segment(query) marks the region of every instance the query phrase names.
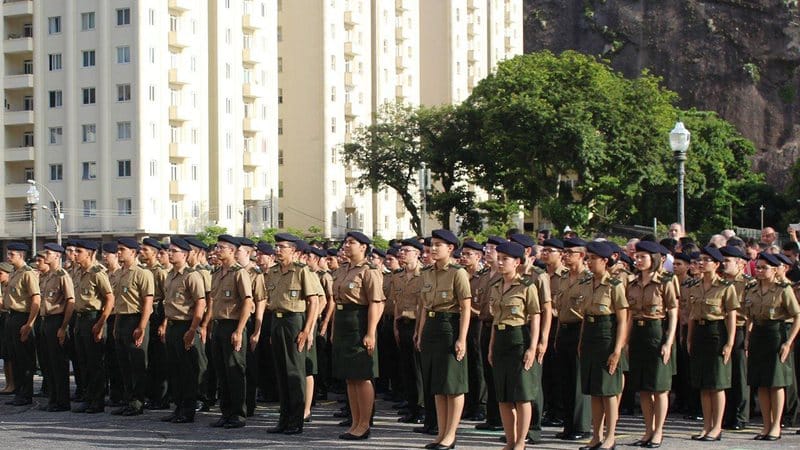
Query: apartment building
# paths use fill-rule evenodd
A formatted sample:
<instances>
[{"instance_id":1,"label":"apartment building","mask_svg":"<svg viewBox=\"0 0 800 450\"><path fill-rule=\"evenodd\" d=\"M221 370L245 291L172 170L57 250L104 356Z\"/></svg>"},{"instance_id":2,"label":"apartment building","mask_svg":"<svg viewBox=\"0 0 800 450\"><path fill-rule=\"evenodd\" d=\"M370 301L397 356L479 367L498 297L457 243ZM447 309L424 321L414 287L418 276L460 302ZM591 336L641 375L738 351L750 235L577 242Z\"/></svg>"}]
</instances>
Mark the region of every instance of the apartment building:
<instances>
[{"instance_id":1,"label":"apartment building","mask_svg":"<svg viewBox=\"0 0 800 450\"><path fill-rule=\"evenodd\" d=\"M141 1L123 0L7 0L2 4L2 68L5 108L0 135L4 153L4 170L0 172L0 213L0 238L23 238L31 235L25 196L30 178L53 192L64 213L63 234L92 236L194 233L215 222L238 234L245 226L251 234L274 222L275 203L269 195L277 190L277 135L275 59L275 0L222 0L213 3L188 0ZM40 235L55 235L52 199L43 191L37 215Z\"/></svg>"}]
</instances>

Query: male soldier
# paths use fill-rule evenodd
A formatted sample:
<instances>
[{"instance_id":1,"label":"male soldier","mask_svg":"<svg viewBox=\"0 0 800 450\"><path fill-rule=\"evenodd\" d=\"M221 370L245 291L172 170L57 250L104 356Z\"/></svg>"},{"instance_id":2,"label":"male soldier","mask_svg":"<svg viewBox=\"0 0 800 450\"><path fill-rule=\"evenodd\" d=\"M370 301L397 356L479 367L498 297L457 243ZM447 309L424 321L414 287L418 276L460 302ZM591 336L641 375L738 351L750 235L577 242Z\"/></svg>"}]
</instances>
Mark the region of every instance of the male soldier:
<instances>
[{"instance_id":1,"label":"male soldier","mask_svg":"<svg viewBox=\"0 0 800 450\"><path fill-rule=\"evenodd\" d=\"M189 423L194 421L200 377L200 355L205 352L197 331L205 311L206 288L202 275L196 270L188 266L188 258L193 250L189 242L178 237L171 237L169 251L171 268L165 282L165 298L164 303L165 319L161 326L163 330L158 334L165 336L164 340L167 347L169 366L171 393L176 407L173 413L160 419L165 422L180 423Z\"/></svg>"},{"instance_id":2,"label":"male soldier","mask_svg":"<svg viewBox=\"0 0 800 450\"><path fill-rule=\"evenodd\" d=\"M64 348L69 323L73 314L75 302L74 286L71 278L61 266L61 257L64 252L64 248L54 243L44 244L44 262L48 265L49 269L46 276L40 279L41 293L43 297L40 311L43 317L43 335L39 337L45 343L46 355L50 369L50 383L49 400L47 405L43 405L40 409L52 412L70 411L69 372L69 360Z\"/></svg>"},{"instance_id":3,"label":"male soldier","mask_svg":"<svg viewBox=\"0 0 800 450\"><path fill-rule=\"evenodd\" d=\"M74 336L76 315L74 313L67 331L67 338L64 345L66 352L70 359L73 371L76 388L71 400L83 403L84 399L85 385L84 378L77 360L77 356ZM65 254L66 258L64 268L73 281L73 286L76 286L80 276L80 266L75 262L76 256L76 240L69 239L64 242Z\"/></svg>"},{"instance_id":4,"label":"male soldier","mask_svg":"<svg viewBox=\"0 0 800 450\"><path fill-rule=\"evenodd\" d=\"M267 286L269 298L269 308L273 312L271 336L280 404L280 415L278 424L267 431L271 433L297 434L302 432L306 379L306 352L313 342L313 331L316 320L318 299L323 293L317 277L303 264L296 262L298 237L287 233L280 233L275 236L276 241L275 250L278 264L270 269L267 275Z\"/></svg>"},{"instance_id":5,"label":"male soldier","mask_svg":"<svg viewBox=\"0 0 800 450\"><path fill-rule=\"evenodd\" d=\"M249 339L246 351L246 416L250 417L254 415L256 404L256 394L258 381L257 346L260 340L267 295L263 274L260 268L251 260L251 256L255 250L255 244L252 240L243 237L239 239L240 244L235 253L237 263L247 271L252 283L252 292L255 308L247 323L247 332Z\"/></svg>"},{"instance_id":6,"label":"male soldier","mask_svg":"<svg viewBox=\"0 0 800 450\"><path fill-rule=\"evenodd\" d=\"M111 412L115 415L132 416L142 414L146 392L148 356L149 322L153 307L153 293L154 287L153 276L151 272L137 265L137 255L140 249L138 242L133 238L121 238L117 240L118 248L118 257L122 267L118 282L114 288L116 321L114 329L115 347L123 379L125 405Z\"/></svg>"},{"instance_id":7,"label":"male soldier","mask_svg":"<svg viewBox=\"0 0 800 450\"><path fill-rule=\"evenodd\" d=\"M36 252L33 268L37 272L40 289L40 306L39 313L34 323L33 334L35 337L35 362L42 376L42 382L40 387L40 391L34 395L38 397L49 397L50 385L50 369L45 342L41 337L43 334L43 315L41 297L42 283L42 279L48 275L49 267L45 261L45 252L43 250Z\"/></svg>"},{"instance_id":8,"label":"male soldier","mask_svg":"<svg viewBox=\"0 0 800 450\"><path fill-rule=\"evenodd\" d=\"M561 376L556 370L555 345L555 338L559 325L556 311L553 307L547 352L544 359L542 389L546 392L544 413L546 417L541 421L544 426L564 427L562 418L564 414L562 397ZM563 242L556 238L547 238L542 243L542 259L547 266L547 272L550 278L551 298L555 304L561 293L562 285L568 277L569 271L562 263L562 252L564 248Z\"/></svg>"},{"instance_id":9,"label":"male soldier","mask_svg":"<svg viewBox=\"0 0 800 450\"><path fill-rule=\"evenodd\" d=\"M479 300L482 277L490 270L481 266L481 261L484 255L484 246L473 240L466 240L463 245L461 261L470 276L470 284L472 295L470 324L468 329L467 344L467 353L469 388L466 398L465 407L463 418L482 422L486 419L486 389L480 344L481 334L481 328Z\"/></svg>"},{"instance_id":10,"label":"male soldier","mask_svg":"<svg viewBox=\"0 0 800 450\"><path fill-rule=\"evenodd\" d=\"M245 393L246 349L248 341L246 334L246 323L254 307L252 296L252 284L248 272L235 262L235 253L240 241L231 235L219 235L215 254L221 265L212 275L211 291L208 301L214 323L212 337L212 354L217 375L219 390L221 416L211 427L238 428L245 426Z\"/></svg>"},{"instance_id":11,"label":"male soldier","mask_svg":"<svg viewBox=\"0 0 800 450\"><path fill-rule=\"evenodd\" d=\"M9 355L8 346L11 344L5 342L5 329L9 312L4 306L2 301L0 301L0 348L2 348L3 366L6 384L0 395L8 395L13 394L15 390L12 366L14 365ZM6 262L0 262L0 295L3 295L6 290L10 275L14 270L13 266Z\"/></svg>"},{"instance_id":12,"label":"male soldier","mask_svg":"<svg viewBox=\"0 0 800 450\"><path fill-rule=\"evenodd\" d=\"M269 310L268 305L269 299L267 297L266 308L262 316L261 335L256 348L258 368L258 386L261 392L262 400L268 402L274 402L278 400L277 385L275 374L274 360L272 356L272 346L270 342L270 334L272 323L272 311ZM264 274L273 266L275 258L274 248L268 243L260 241L257 245L257 255L256 262L258 266Z\"/></svg>"},{"instance_id":13,"label":"male soldier","mask_svg":"<svg viewBox=\"0 0 800 450\"><path fill-rule=\"evenodd\" d=\"M161 248L158 252L157 257L158 262L167 272L171 269L171 265L169 255L170 244L166 243L161 243Z\"/></svg>"},{"instance_id":14,"label":"male soldier","mask_svg":"<svg viewBox=\"0 0 800 450\"><path fill-rule=\"evenodd\" d=\"M393 337L394 319L394 305L389 302L388 297L393 271L385 266L386 252L380 249L374 248L368 256L368 261L375 265L383 276L383 289L387 302L384 308L383 315L378 324L378 347L380 351L378 356L379 362L379 376L375 383L376 389L385 392L384 399L391 401L399 401L401 393L398 391L399 381L397 377L397 348Z\"/></svg>"},{"instance_id":15,"label":"male soldier","mask_svg":"<svg viewBox=\"0 0 800 450\"><path fill-rule=\"evenodd\" d=\"M331 305L335 306L333 295L333 279L327 268L326 256L328 252L324 249L313 247L308 259L309 269L318 276L323 293L319 300L318 309L318 320L320 320L319 331L315 337L318 366L317 376L314 380L315 389L322 399L326 399L328 384L332 375L331 352L328 337L329 322L324 320L326 310ZM310 415L309 393L306 391L307 407L304 416Z\"/></svg>"},{"instance_id":16,"label":"male soldier","mask_svg":"<svg viewBox=\"0 0 800 450\"><path fill-rule=\"evenodd\" d=\"M211 287L211 271L206 259L206 253L209 248L204 242L194 236L185 238L191 249L187 257L187 266L200 274L203 282L204 292L204 312L198 328L198 336L200 340L200 350L198 354L199 386L198 398L200 402L196 409L207 413L216 402L216 395L217 389L216 374L211 363L212 359L211 352L211 339L207 340L211 313L206 307Z\"/></svg>"},{"instance_id":17,"label":"male soldier","mask_svg":"<svg viewBox=\"0 0 800 450\"><path fill-rule=\"evenodd\" d=\"M580 381L580 363L578 355L578 347L582 318L583 298L580 294L582 284L592 280L592 273L586 268L584 261L586 254L586 242L578 238L565 239L562 259L564 264L569 270L568 276L560 281L560 293L556 306L559 319L559 327L556 337L557 370L562 376L562 396L564 403L564 430L556 436L565 440L579 440L589 437L590 417L590 398L582 393Z\"/></svg>"},{"instance_id":18,"label":"male soldier","mask_svg":"<svg viewBox=\"0 0 800 450\"><path fill-rule=\"evenodd\" d=\"M164 297L163 288L167 271L158 261L158 252L162 250L161 242L153 238L144 238L140 247L139 257L145 268L150 271L153 277L153 307L150 321L148 349L148 383L147 396L150 400L144 405L145 409L169 409L167 376L166 346L158 334L160 325L164 322L164 315L162 302Z\"/></svg>"},{"instance_id":19,"label":"male soldier","mask_svg":"<svg viewBox=\"0 0 800 450\"><path fill-rule=\"evenodd\" d=\"M106 377L104 347L107 320L114 308L114 294L107 275L102 266L96 262L94 256L99 246L96 242L81 240L76 242L75 259L81 270L76 284L75 319L75 329L74 334L77 360L85 379L84 401L71 411L79 413L98 413L104 411L105 403Z\"/></svg>"},{"instance_id":20,"label":"male soldier","mask_svg":"<svg viewBox=\"0 0 800 450\"><path fill-rule=\"evenodd\" d=\"M115 339L112 331L107 334L105 345L105 352L109 389L109 405L113 407L118 407L127 406L123 401L124 394L123 377L117 353ZM118 247L116 241L102 244L102 259L113 291L115 292L118 285L122 270L117 253ZM108 330L115 330L116 315L113 311L107 322L107 326Z\"/></svg>"},{"instance_id":21,"label":"male soldier","mask_svg":"<svg viewBox=\"0 0 800 450\"><path fill-rule=\"evenodd\" d=\"M313 323L311 333L308 338L309 342L305 353L306 357L305 372L306 376L303 421L306 422L311 422L311 409L314 397L315 383L314 385L315 378L318 374L318 348L315 346L317 333L317 322L319 315L324 306L322 302L324 293L320 280L313 268L309 266L309 260L316 257L312 251L318 251L322 252L323 250L312 246L299 239L297 243L297 255L298 261L307 267L311 273L315 275L311 278L311 282L318 293L317 305L315 311L315 317L312 318Z\"/></svg>"},{"instance_id":22,"label":"male soldier","mask_svg":"<svg viewBox=\"0 0 800 450\"><path fill-rule=\"evenodd\" d=\"M25 256L28 250L27 244L12 242L7 245L7 262L13 266L15 271L10 275L3 299L5 308L10 311L5 330L5 340L9 345L9 359L14 361L13 371L16 384L15 398L6 402L7 405L20 406L32 404L33 386L33 377L35 354L35 343L32 330L39 311L41 299L38 276L34 270L25 263Z\"/></svg>"}]
</instances>

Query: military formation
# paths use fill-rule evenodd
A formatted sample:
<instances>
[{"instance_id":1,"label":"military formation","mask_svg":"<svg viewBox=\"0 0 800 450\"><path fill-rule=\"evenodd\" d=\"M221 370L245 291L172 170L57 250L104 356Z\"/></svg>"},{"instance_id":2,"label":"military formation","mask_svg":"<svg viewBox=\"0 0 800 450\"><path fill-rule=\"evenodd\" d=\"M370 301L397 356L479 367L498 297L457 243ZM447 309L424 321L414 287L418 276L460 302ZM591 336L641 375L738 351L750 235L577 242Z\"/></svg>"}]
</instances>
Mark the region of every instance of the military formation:
<instances>
[{"instance_id":1,"label":"military formation","mask_svg":"<svg viewBox=\"0 0 800 450\"><path fill-rule=\"evenodd\" d=\"M764 424L753 439L771 441L781 439L781 426L794 420L798 405L794 344L800 325L798 245L796 241L781 248L721 236L704 247L676 234L657 242L653 235L633 240L624 248L602 238L586 241L569 232L559 240L544 230L535 237L518 232L461 242L450 230L434 230L430 237L391 241L387 252L374 248L369 237L352 230L338 246L278 233L274 245L222 234L211 247L195 237L172 237L167 240L123 238L102 244L88 239L46 244L33 256L25 243L8 243L6 261L0 264L2 301L0 352L5 361L7 405L22 406L32 404L34 370L41 369L47 402L39 408L47 412L102 413L134 417L148 410L170 410L160 420L177 424L194 422L196 413L218 406L220 414L209 426L227 429L244 427L259 400L278 400L280 418L267 432L296 436L311 419L314 400L339 384L346 396L340 440L370 439L376 396L381 390L396 401L400 422L420 424L414 431L433 436L426 448L455 448L461 419L478 421L476 429L502 431L506 449L517 448L542 440L542 426L561 426L556 439L590 441L580 449L615 448L618 414L631 408L638 394L645 430L634 446L657 449L663 442L666 413L678 410L703 422L695 441L720 441L723 429L742 429L748 424L752 398L757 398Z\"/></svg>"}]
</instances>

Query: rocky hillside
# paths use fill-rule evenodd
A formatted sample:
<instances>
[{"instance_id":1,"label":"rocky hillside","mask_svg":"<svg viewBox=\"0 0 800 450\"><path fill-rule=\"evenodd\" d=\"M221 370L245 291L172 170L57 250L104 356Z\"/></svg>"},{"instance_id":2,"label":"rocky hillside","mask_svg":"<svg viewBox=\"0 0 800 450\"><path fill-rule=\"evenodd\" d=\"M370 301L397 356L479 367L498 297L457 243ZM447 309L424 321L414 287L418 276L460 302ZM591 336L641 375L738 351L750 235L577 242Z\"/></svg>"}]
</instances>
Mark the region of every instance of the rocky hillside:
<instances>
[{"instance_id":1,"label":"rocky hillside","mask_svg":"<svg viewBox=\"0 0 800 450\"><path fill-rule=\"evenodd\" d=\"M681 107L713 110L736 125L743 134L754 142L759 150L754 159L754 168L767 174L767 179L779 189L788 181L788 168L800 155L800 11L796 0L525 0L525 52L549 49L557 53L569 49L602 56L610 61L614 68L632 78L645 69L664 78L666 85L681 96Z\"/></svg>"}]
</instances>

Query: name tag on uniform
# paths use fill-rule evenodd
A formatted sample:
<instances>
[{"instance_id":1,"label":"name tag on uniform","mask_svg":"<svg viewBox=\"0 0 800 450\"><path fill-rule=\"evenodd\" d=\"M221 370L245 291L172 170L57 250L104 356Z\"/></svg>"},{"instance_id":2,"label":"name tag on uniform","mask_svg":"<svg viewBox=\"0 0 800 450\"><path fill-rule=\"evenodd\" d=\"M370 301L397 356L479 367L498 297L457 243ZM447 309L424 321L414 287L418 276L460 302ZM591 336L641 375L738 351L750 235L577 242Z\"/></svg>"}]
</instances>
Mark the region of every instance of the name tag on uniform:
<instances>
[{"instance_id":1,"label":"name tag on uniform","mask_svg":"<svg viewBox=\"0 0 800 450\"><path fill-rule=\"evenodd\" d=\"M776 309L774 307L770 307L769 310L769 316L771 320L774 317Z\"/></svg>"},{"instance_id":2,"label":"name tag on uniform","mask_svg":"<svg viewBox=\"0 0 800 450\"><path fill-rule=\"evenodd\" d=\"M341 304L337 304L336 306L337 310L343 310L343 305Z\"/></svg>"},{"instance_id":3,"label":"name tag on uniform","mask_svg":"<svg viewBox=\"0 0 800 450\"><path fill-rule=\"evenodd\" d=\"M505 324L499 324L497 327L497 329L503 331L501 330L505 330L506 326Z\"/></svg>"},{"instance_id":4,"label":"name tag on uniform","mask_svg":"<svg viewBox=\"0 0 800 450\"><path fill-rule=\"evenodd\" d=\"M53 291L49 291L48 293L48 297L52 298L53 296L54 298L55 292Z\"/></svg>"},{"instance_id":5,"label":"name tag on uniform","mask_svg":"<svg viewBox=\"0 0 800 450\"><path fill-rule=\"evenodd\" d=\"M283 317L283 313L281 312L276 312L274 317L281 318Z\"/></svg>"},{"instance_id":6,"label":"name tag on uniform","mask_svg":"<svg viewBox=\"0 0 800 450\"><path fill-rule=\"evenodd\" d=\"M355 283L354 282L350 282L348 285L349 290L350 289L353 289L355 287Z\"/></svg>"},{"instance_id":7,"label":"name tag on uniform","mask_svg":"<svg viewBox=\"0 0 800 450\"><path fill-rule=\"evenodd\" d=\"M428 316L432 318L435 317L435 312L433 311L429 311L428 314Z\"/></svg>"},{"instance_id":8,"label":"name tag on uniform","mask_svg":"<svg viewBox=\"0 0 800 450\"><path fill-rule=\"evenodd\" d=\"M442 299L446 299L448 296L446 291L442 291L440 294L440 296Z\"/></svg>"},{"instance_id":9,"label":"name tag on uniform","mask_svg":"<svg viewBox=\"0 0 800 450\"><path fill-rule=\"evenodd\" d=\"M89 290L90 289L87 288L83 289L83 293L84 295L88 295L89 294Z\"/></svg>"},{"instance_id":10,"label":"name tag on uniform","mask_svg":"<svg viewBox=\"0 0 800 450\"><path fill-rule=\"evenodd\" d=\"M608 306L604 305L599 305L599 310L602 312L608 312L609 310Z\"/></svg>"},{"instance_id":11,"label":"name tag on uniform","mask_svg":"<svg viewBox=\"0 0 800 450\"><path fill-rule=\"evenodd\" d=\"M128 287L123 287L122 291L123 293L127 293L128 291Z\"/></svg>"},{"instance_id":12,"label":"name tag on uniform","mask_svg":"<svg viewBox=\"0 0 800 450\"><path fill-rule=\"evenodd\" d=\"M514 314L518 314L519 312L519 308L515 306L511 308L511 313Z\"/></svg>"},{"instance_id":13,"label":"name tag on uniform","mask_svg":"<svg viewBox=\"0 0 800 450\"><path fill-rule=\"evenodd\" d=\"M231 291L229 290L225 290L224 292L224 296L227 297L231 297Z\"/></svg>"},{"instance_id":14,"label":"name tag on uniform","mask_svg":"<svg viewBox=\"0 0 800 450\"><path fill-rule=\"evenodd\" d=\"M294 298L298 297L299 293L299 291L295 290L291 290L290 293L290 297Z\"/></svg>"}]
</instances>

